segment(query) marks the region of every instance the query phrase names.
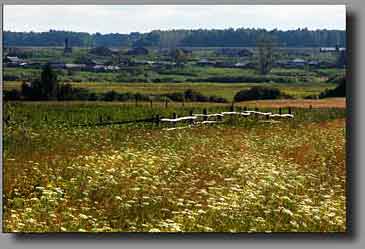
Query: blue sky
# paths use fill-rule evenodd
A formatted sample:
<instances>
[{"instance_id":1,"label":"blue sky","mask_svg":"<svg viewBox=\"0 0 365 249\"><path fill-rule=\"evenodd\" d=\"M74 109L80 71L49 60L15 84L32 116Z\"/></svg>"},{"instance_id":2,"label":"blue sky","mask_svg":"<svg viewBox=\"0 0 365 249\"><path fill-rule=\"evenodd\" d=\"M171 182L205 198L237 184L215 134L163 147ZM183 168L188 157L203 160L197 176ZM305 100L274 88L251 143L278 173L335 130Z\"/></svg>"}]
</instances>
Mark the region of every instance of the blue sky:
<instances>
[{"instance_id":1,"label":"blue sky","mask_svg":"<svg viewBox=\"0 0 365 249\"><path fill-rule=\"evenodd\" d=\"M5 5L4 10L4 30L19 31L31 31L42 32L50 29L86 32L114 33L147 32L158 29L164 30L175 29L193 29L204 28L209 29L238 28L242 27L249 28L265 28L270 30L275 28L283 30L302 28L315 29L346 29L346 14L344 5L113 5Z\"/></svg>"}]
</instances>

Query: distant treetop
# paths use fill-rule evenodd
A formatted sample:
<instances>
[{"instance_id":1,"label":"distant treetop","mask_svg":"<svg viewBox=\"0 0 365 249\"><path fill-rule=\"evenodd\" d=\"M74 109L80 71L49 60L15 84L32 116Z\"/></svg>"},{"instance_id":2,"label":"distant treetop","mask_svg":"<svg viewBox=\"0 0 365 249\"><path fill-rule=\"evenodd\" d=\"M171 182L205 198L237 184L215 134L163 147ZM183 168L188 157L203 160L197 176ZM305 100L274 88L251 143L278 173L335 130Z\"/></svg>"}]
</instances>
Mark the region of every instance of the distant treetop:
<instances>
[{"instance_id":1,"label":"distant treetop","mask_svg":"<svg viewBox=\"0 0 365 249\"><path fill-rule=\"evenodd\" d=\"M216 29L208 30L204 29L190 30L173 30L165 31L157 30L146 33L133 32L129 34L120 34L116 33L108 34L77 32L51 30L48 32L20 32L4 31L4 46L63 46L66 37L73 46L80 47L100 46L111 47L149 47L172 48L177 46L190 47L255 47L257 38L264 33L268 33L275 38L279 46L300 47L346 47L346 31L342 30L317 30L299 29L284 31L278 30L252 29L240 28L238 29Z\"/></svg>"}]
</instances>

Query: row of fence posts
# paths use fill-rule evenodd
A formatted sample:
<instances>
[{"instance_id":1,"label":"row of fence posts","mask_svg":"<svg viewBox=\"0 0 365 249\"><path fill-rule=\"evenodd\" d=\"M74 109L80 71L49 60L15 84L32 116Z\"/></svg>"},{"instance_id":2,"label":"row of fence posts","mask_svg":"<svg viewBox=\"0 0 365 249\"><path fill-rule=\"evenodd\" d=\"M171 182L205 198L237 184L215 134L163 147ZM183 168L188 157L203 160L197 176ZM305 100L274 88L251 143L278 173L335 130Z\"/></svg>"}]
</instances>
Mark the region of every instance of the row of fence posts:
<instances>
[{"instance_id":1,"label":"row of fence posts","mask_svg":"<svg viewBox=\"0 0 365 249\"><path fill-rule=\"evenodd\" d=\"M164 107L167 108L168 108L169 104L170 101L167 99L166 98L163 102ZM135 106L137 107L139 106L139 102L138 98L135 98ZM150 106L150 108L153 108L153 100L149 100ZM184 99L181 103L182 107L185 107L185 101Z\"/></svg>"},{"instance_id":2,"label":"row of fence posts","mask_svg":"<svg viewBox=\"0 0 365 249\"><path fill-rule=\"evenodd\" d=\"M110 116L106 116L104 119L102 115L99 115L99 122L101 123L104 121L110 121L111 119L111 117ZM155 121L157 125L159 125L161 116L158 113L155 118ZM244 111L242 112L248 111L248 110L247 106L243 107L238 107L238 111L240 112ZM208 111L206 107L205 109L204 107L203 112L204 115L208 115ZM233 104L233 102L231 106L230 104L230 111L233 112L235 108ZM292 114L292 110L291 107L288 107L288 114ZM281 116L282 114L282 109L283 108L279 107L278 112ZM48 122L48 117L46 114L44 117L44 121ZM177 115L175 111L172 116L173 116L174 119L177 118ZM165 102L165 106L167 109L168 105L168 100L166 100ZM204 116L202 120L207 121L208 117ZM151 99L150 104L151 109L153 107L153 103ZM193 114L193 110L191 110L189 114L191 117ZM259 108L255 107L254 111L259 111ZM8 116L5 121L6 121L10 120L10 116ZM310 111L312 109L312 105L310 105L309 107ZM267 119L269 119L269 117L270 116L266 115ZM258 116L257 113L256 116Z\"/></svg>"},{"instance_id":3,"label":"row of fence posts","mask_svg":"<svg viewBox=\"0 0 365 249\"><path fill-rule=\"evenodd\" d=\"M163 103L164 103L164 107L167 108L168 108L169 104L169 100L167 99L165 99ZM137 108L138 104L139 101L137 97L135 99L135 105ZM149 100L150 104L150 108L153 108L153 100L151 100L153 99ZM234 107L234 102L232 102L230 109L231 107L231 111L233 111ZM182 107L186 106L185 105L185 101L184 99L181 103ZM312 109L312 105L309 105L309 109L311 110ZM248 109L245 106L246 110Z\"/></svg>"},{"instance_id":4,"label":"row of fence posts","mask_svg":"<svg viewBox=\"0 0 365 249\"><path fill-rule=\"evenodd\" d=\"M203 110L203 121L207 121L208 119L207 114L208 116L208 110L209 109L205 108ZM159 114L157 114L154 119L157 126L159 126L161 117ZM243 107L238 107L238 112L243 112L248 111L248 110L247 106ZM281 107L279 107L278 112L279 116L283 114L283 108ZM172 119L176 119L178 117L176 112L173 112L172 117ZM288 110L287 114L292 114L292 110L290 106L286 109ZM233 105L231 105L229 110L231 111L229 112L234 112L235 110L233 109L235 109ZM189 115L189 116L193 116L193 110L190 110ZM255 107L254 110L254 111L259 112L259 108ZM270 119L269 115L266 115L266 119ZM255 114L255 118L258 118L258 114ZM175 126L177 122L174 122L173 125ZM310 110L312 107L313 106L310 106ZM193 121L191 120L190 122L192 123Z\"/></svg>"}]
</instances>

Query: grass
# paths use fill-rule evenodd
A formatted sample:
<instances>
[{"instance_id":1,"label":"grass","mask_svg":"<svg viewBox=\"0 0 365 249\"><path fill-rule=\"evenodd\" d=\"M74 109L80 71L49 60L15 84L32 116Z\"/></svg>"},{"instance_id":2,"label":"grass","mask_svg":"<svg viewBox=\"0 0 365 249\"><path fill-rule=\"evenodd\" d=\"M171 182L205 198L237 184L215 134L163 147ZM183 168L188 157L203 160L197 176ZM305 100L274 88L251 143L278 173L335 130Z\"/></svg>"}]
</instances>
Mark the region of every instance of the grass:
<instances>
[{"instance_id":1,"label":"grass","mask_svg":"<svg viewBox=\"0 0 365 249\"><path fill-rule=\"evenodd\" d=\"M4 107L4 117L10 117L4 125L4 232L113 232L117 231L178 232L346 232L345 110L336 108L308 109L293 108L295 119L276 123L264 123L251 118L215 126L168 131L150 124L97 127L77 127L72 124L97 121L99 115L115 120L148 117L154 113L178 111L181 116L192 108L201 111L202 106L193 102L183 108L179 105L171 105L166 109L159 105L149 109L144 106L136 107L129 103L42 102L24 103L7 103ZM210 112L222 110L228 106L209 105Z\"/></svg>"},{"instance_id":2,"label":"grass","mask_svg":"<svg viewBox=\"0 0 365 249\"><path fill-rule=\"evenodd\" d=\"M333 84L323 83L301 83L294 84L264 83L202 83L198 82L186 83L142 83L137 83L97 82L84 82L80 83L72 83L73 86L77 87L86 88L94 92L100 93L113 90L119 92L128 92L148 94L161 94L177 92L182 92L188 89L192 89L200 92L205 95L210 96L214 95L225 98L230 101L231 101L236 93L241 90L250 88L254 86L264 86L277 87L285 93L298 98L303 98L310 95L318 95L326 89L331 89L337 86ZM14 89L20 89L21 83L20 81L5 81L3 89L7 90Z\"/></svg>"},{"instance_id":3,"label":"grass","mask_svg":"<svg viewBox=\"0 0 365 249\"><path fill-rule=\"evenodd\" d=\"M272 69L271 73L265 76L259 75L256 70L252 69L228 68L222 68L207 66L188 65L184 67L179 67L168 69L158 69L145 66L139 66L129 67L126 69L122 69L116 72L98 72L58 70L58 77L60 81L77 82L154 82L207 82L211 81L218 82L229 82L230 79L236 82L238 77L244 83L252 81L273 83L276 82L284 82L299 83L304 82L323 83L330 77L337 75L344 75L345 69L321 69L315 70L293 69L276 68ZM4 80L10 79L14 80L21 79L29 79L39 77L41 69L14 68L4 67Z\"/></svg>"}]
</instances>

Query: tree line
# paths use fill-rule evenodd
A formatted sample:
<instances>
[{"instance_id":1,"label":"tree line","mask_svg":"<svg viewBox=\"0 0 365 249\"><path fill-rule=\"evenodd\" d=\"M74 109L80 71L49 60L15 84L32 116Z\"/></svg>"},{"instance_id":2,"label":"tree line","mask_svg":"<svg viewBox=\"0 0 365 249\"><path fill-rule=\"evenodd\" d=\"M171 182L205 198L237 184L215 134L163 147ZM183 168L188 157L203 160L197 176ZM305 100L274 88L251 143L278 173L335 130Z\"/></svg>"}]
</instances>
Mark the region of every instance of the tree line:
<instances>
[{"instance_id":1,"label":"tree line","mask_svg":"<svg viewBox=\"0 0 365 249\"><path fill-rule=\"evenodd\" d=\"M143 46L165 48L173 48L178 46L193 47L256 47L257 38L266 33L275 38L278 46L299 47L333 47L337 45L341 47L346 47L346 31L342 30L316 30L300 29L284 31L279 30L251 29L244 28L234 29L213 29L209 30L205 29L189 30L171 30L165 31L157 30L146 33L133 32L129 34L121 34L117 33L103 34L98 33L92 34L84 32L76 32L51 30L48 32L20 32L4 31L4 46L63 46L66 38L69 39L71 46L86 47L106 46L107 47L138 47Z\"/></svg>"}]
</instances>

